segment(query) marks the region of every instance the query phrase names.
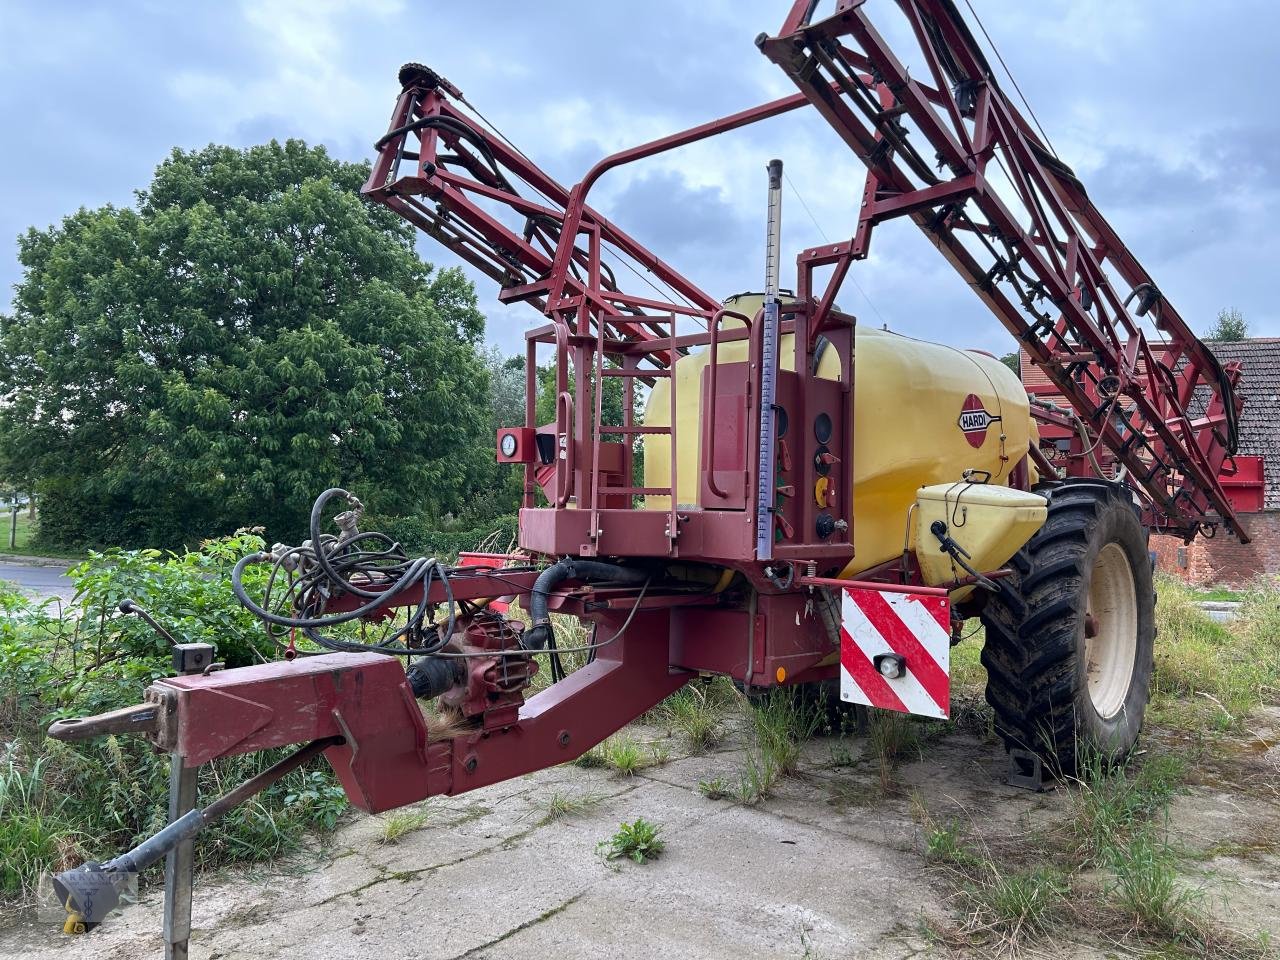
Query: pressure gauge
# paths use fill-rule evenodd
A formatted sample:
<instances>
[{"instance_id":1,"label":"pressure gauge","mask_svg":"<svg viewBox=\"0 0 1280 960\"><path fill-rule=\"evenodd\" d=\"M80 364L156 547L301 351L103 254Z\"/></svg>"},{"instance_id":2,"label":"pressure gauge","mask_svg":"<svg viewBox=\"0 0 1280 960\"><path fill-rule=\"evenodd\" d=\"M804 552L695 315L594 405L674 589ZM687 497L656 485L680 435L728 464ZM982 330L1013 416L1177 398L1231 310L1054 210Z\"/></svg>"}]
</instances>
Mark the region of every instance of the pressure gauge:
<instances>
[{"instance_id":1,"label":"pressure gauge","mask_svg":"<svg viewBox=\"0 0 1280 960\"><path fill-rule=\"evenodd\" d=\"M502 436L500 443L500 448L502 455L509 458L515 456L518 444L516 435L512 433L507 433Z\"/></svg>"}]
</instances>

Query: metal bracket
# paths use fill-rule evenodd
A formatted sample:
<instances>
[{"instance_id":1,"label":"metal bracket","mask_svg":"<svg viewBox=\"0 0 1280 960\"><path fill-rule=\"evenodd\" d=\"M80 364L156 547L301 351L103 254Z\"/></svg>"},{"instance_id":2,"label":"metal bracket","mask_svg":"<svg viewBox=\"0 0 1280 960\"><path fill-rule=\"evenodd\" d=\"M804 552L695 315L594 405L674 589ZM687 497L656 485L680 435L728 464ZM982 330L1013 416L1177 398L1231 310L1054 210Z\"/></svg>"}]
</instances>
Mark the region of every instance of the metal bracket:
<instances>
[{"instance_id":1,"label":"metal bracket","mask_svg":"<svg viewBox=\"0 0 1280 960\"><path fill-rule=\"evenodd\" d=\"M1017 748L1008 748L1009 769L1007 779L1009 785L1039 793L1045 791L1045 779L1043 763L1039 755L1033 752Z\"/></svg>"},{"instance_id":2,"label":"metal bracket","mask_svg":"<svg viewBox=\"0 0 1280 960\"><path fill-rule=\"evenodd\" d=\"M165 865L163 931L165 960L187 960L191 925L194 873L194 839L185 839L166 854ZM173 824L196 808L199 767L188 767L182 754L176 751L170 754L170 786L168 810L169 823ZM173 651L174 666L183 674L199 674L212 663L213 645L204 643L175 644Z\"/></svg>"}]
</instances>

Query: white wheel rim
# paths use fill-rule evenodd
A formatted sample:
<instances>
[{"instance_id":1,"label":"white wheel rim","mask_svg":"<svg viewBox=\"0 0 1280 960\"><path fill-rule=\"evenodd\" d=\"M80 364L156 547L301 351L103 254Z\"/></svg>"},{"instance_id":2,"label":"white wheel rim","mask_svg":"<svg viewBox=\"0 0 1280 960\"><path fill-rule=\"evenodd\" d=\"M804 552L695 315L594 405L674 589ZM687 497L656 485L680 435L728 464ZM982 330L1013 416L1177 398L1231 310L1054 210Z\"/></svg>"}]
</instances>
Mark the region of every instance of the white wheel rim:
<instances>
[{"instance_id":1,"label":"white wheel rim","mask_svg":"<svg viewBox=\"0 0 1280 960\"><path fill-rule=\"evenodd\" d=\"M1089 592L1086 623L1086 672L1088 689L1094 708L1103 719L1109 719L1121 712L1127 699L1136 660L1138 617L1134 576L1127 554L1119 544L1107 543L1100 552L1094 564Z\"/></svg>"}]
</instances>

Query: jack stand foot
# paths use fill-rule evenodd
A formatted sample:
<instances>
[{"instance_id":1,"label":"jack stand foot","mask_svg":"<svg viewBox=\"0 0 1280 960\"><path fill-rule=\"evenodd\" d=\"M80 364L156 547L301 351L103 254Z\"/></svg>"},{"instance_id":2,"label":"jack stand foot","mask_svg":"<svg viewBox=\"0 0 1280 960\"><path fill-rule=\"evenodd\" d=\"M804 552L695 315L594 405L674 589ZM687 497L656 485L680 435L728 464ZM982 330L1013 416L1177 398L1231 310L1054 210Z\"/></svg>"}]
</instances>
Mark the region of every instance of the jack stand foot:
<instances>
[{"instance_id":1,"label":"jack stand foot","mask_svg":"<svg viewBox=\"0 0 1280 960\"><path fill-rule=\"evenodd\" d=\"M1007 781L1009 785L1041 793L1046 789L1044 779L1044 770L1042 761L1038 754L1017 748L1010 748L1008 752L1009 766Z\"/></svg>"}]
</instances>

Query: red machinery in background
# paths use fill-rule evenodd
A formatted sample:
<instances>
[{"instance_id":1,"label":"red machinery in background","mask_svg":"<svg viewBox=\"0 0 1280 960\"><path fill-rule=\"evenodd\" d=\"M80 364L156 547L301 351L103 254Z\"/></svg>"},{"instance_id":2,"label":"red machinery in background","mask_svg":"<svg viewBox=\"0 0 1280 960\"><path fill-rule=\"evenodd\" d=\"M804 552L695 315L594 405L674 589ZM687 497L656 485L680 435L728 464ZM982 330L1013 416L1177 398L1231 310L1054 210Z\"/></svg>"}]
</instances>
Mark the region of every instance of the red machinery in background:
<instances>
[{"instance_id":1,"label":"red machinery in background","mask_svg":"<svg viewBox=\"0 0 1280 960\"><path fill-rule=\"evenodd\" d=\"M1037 442L1013 454L1015 487L1040 478L1116 478L1139 500L1145 526L1188 538L1219 525L1245 539L1217 476L1235 448L1239 366L1218 363L1090 202L1081 183L1007 98L952 0L896 0L914 41L911 71L878 30L871 1L842 0L821 20L811 0L797 0L776 36L760 36L757 46L797 85L797 93L604 158L570 189L556 182L478 116L457 87L424 66L410 65L363 193L394 210L499 284L502 303L531 303L549 322L527 334L525 423L499 431L498 458L524 469L518 561L479 557L459 568L405 555L385 536L358 530L359 502L344 490L328 491L315 505L310 541L242 560L275 565L281 589L264 599L240 595L281 641L287 660L156 682L132 712L57 724L52 735L73 738L129 729L173 754L179 773L219 757L301 742L326 753L356 806L373 811L479 787L576 757L699 675L725 674L752 688L833 680L843 660L871 705L946 716L946 635L980 604L977 594L1011 571L958 569L954 581L929 587L909 554L847 580L832 579L853 560L852 464L855 319L834 306L843 281L879 223L906 216L920 227L1012 334L1071 407L1032 411L1066 441L1050 458ZM611 169L785 113L812 107L869 168L853 237L799 252L793 298L781 297L777 223L780 171L772 167L764 307L750 316L725 307L589 205L591 189ZM68 907L93 921L111 901L118 878L182 847L223 805L175 812L173 825L129 855L62 874L59 888ZM700 403L711 425L698 439L697 503L679 502L679 405ZM555 610L588 623L590 663L564 677L549 616ZM669 437L671 470L660 486L637 480L634 441L647 435ZM555 420L537 423L538 346L554 350ZM711 357L697 397L678 396L675 361L697 349ZM636 409L637 388L668 380L666 423L647 424ZM829 417L822 444L786 435L777 410L799 425ZM621 423L604 422L604 385L615 377L624 384ZM446 729L432 729L416 701L437 698L452 720ZM849 359L835 380L814 375L823 348ZM525 701L541 655L557 682ZM335 537L321 529L326 503L348 502ZM531 617L526 626L490 601L514 596ZM746 342L746 362L716 363L724 344ZM333 652L295 657L302 635ZM1153 354L1141 318L1158 330L1163 352ZM849 630L853 619L877 639L870 648ZM361 623L383 630L375 642L353 631ZM668 498L663 509L642 509L640 498Z\"/></svg>"}]
</instances>

